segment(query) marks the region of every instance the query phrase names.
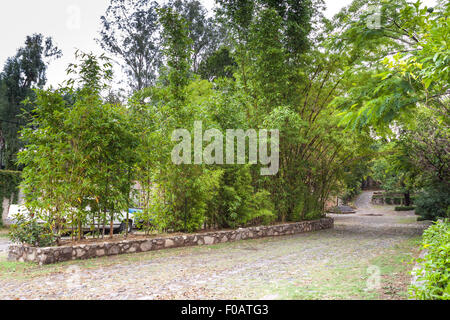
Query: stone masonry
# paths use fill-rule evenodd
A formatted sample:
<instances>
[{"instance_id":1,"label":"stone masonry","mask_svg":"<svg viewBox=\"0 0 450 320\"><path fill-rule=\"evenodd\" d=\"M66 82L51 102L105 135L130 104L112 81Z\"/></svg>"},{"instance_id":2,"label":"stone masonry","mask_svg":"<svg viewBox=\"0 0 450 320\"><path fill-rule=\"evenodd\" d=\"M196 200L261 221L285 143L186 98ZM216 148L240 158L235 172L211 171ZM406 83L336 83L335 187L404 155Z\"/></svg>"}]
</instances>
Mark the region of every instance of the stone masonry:
<instances>
[{"instance_id":1,"label":"stone masonry","mask_svg":"<svg viewBox=\"0 0 450 320\"><path fill-rule=\"evenodd\" d=\"M41 265L79 259L87 259L105 256L142 252L171 248L202 245L206 245L273 236L289 235L306 232L330 228L333 228L334 222L333 218L323 218L318 220L268 226L263 226L244 228L240 228L236 230L219 231L203 233L180 235L162 238L155 238L124 240L116 242L85 244L70 246L66 246L39 248L22 245L10 245L8 259L12 261L29 262L33 262Z\"/></svg>"}]
</instances>

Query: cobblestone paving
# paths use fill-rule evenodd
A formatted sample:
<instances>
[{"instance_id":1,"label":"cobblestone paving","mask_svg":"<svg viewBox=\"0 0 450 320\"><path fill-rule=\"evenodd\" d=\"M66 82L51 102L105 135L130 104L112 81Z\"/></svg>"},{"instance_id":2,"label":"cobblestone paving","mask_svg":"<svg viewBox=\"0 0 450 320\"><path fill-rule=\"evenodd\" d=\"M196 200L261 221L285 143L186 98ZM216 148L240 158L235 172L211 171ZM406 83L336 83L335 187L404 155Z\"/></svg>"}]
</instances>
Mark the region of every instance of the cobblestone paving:
<instances>
[{"instance_id":1,"label":"cobblestone paving","mask_svg":"<svg viewBox=\"0 0 450 320\"><path fill-rule=\"evenodd\" d=\"M90 260L65 263L56 266L32 267L29 272L23 271L16 274L0 275L0 299L279 299L292 297L292 288L306 296L310 293L313 298L349 298L348 296L328 295L314 287L317 277L331 277L328 282L333 283L332 278L357 266L363 266L371 259L391 250L400 244L419 236L426 224L417 222L412 212L395 212L391 206L377 207L368 204L372 192L364 192L356 202L358 209L356 214L342 215L329 215L335 218L335 229L326 230L296 235L244 241L217 245L174 249ZM0 263L5 259L0 251Z\"/></svg>"}]
</instances>

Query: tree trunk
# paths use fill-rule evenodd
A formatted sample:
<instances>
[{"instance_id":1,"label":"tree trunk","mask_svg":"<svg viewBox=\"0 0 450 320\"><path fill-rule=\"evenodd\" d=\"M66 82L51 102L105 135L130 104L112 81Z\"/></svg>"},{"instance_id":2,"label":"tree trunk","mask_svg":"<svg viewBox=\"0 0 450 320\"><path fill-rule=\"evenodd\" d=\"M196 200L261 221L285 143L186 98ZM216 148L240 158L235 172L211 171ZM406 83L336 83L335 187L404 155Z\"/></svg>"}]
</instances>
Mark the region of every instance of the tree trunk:
<instances>
[{"instance_id":1,"label":"tree trunk","mask_svg":"<svg viewBox=\"0 0 450 320\"><path fill-rule=\"evenodd\" d=\"M113 226L114 216L112 213L110 223L110 238L113 238L113 230L114 232Z\"/></svg>"},{"instance_id":2,"label":"tree trunk","mask_svg":"<svg viewBox=\"0 0 450 320\"><path fill-rule=\"evenodd\" d=\"M411 204L410 193L408 190L405 194L404 192L405 206L410 206Z\"/></svg>"},{"instance_id":3,"label":"tree trunk","mask_svg":"<svg viewBox=\"0 0 450 320\"><path fill-rule=\"evenodd\" d=\"M80 218L78 221L78 238L79 242L81 240L82 232L82 222Z\"/></svg>"}]
</instances>

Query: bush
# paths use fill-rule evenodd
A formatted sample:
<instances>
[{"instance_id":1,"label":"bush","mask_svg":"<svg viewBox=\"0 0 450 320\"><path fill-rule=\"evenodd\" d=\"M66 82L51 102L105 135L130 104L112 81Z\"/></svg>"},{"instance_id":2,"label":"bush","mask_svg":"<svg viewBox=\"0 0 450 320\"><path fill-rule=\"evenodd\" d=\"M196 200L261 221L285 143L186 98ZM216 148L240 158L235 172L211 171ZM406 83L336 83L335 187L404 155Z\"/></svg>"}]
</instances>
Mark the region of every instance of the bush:
<instances>
[{"instance_id":1,"label":"bush","mask_svg":"<svg viewBox=\"0 0 450 320\"><path fill-rule=\"evenodd\" d=\"M433 186L425 189L417 195L415 200L416 210L416 214L421 215L421 220L436 220L440 217L445 218L449 218L450 196L449 192L445 186L440 187L438 186Z\"/></svg>"},{"instance_id":2,"label":"bush","mask_svg":"<svg viewBox=\"0 0 450 320\"><path fill-rule=\"evenodd\" d=\"M341 197L342 200L344 204L347 204L354 199L355 199L355 197L361 193L361 189L359 185L358 186L347 190Z\"/></svg>"},{"instance_id":3,"label":"bush","mask_svg":"<svg viewBox=\"0 0 450 320\"><path fill-rule=\"evenodd\" d=\"M416 284L410 286L409 291L412 298L423 300L450 300L450 224L448 220L445 222L440 220L424 231L422 245L428 251L424 258L416 260L420 266L416 272L418 276Z\"/></svg>"},{"instance_id":4,"label":"bush","mask_svg":"<svg viewBox=\"0 0 450 320\"><path fill-rule=\"evenodd\" d=\"M398 206L393 210L398 211L408 211L413 210L416 208L413 206Z\"/></svg>"},{"instance_id":5,"label":"bush","mask_svg":"<svg viewBox=\"0 0 450 320\"><path fill-rule=\"evenodd\" d=\"M274 213L274 208L273 204L270 199L270 195L268 191L263 190L255 193L253 197L250 205L252 209L246 219L242 221L243 226L254 225L261 225L259 224L267 225L271 223L276 220L276 216Z\"/></svg>"},{"instance_id":6,"label":"bush","mask_svg":"<svg viewBox=\"0 0 450 320\"><path fill-rule=\"evenodd\" d=\"M45 247L53 245L55 242L55 237L49 228L37 222L36 218L27 218L23 216L17 216L15 224L11 225L10 230L10 238L12 242L26 244L33 246L40 247Z\"/></svg>"}]
</instances>

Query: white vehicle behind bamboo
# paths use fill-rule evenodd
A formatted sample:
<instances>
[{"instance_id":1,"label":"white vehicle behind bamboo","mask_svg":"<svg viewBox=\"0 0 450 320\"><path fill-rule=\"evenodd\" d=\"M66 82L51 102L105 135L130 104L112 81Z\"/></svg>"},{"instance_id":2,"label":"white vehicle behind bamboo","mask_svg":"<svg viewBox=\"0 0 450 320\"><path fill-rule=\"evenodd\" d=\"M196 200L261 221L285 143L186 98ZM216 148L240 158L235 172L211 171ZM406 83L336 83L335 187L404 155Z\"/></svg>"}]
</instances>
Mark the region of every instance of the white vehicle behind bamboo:
<instances>
[{"instance_id":1,"label":"white vehicle behind bamboo","mask_svg":"<svg viewBox=\"0 0 450 320\"><path fill-rule=\"evenodd\" d=\"M9 209L8 217L11 223L16 223L18 215L28 218L33 218L33 216L24 205L12 204ZM125 232L127 227L126 218L126 212L122 212L119 214L115 214L115 218L113 221L113 230L120 233ZM128 233L132 232L135 223L134 218L134 212L139 211L139 209L129 209L128 218ZM87 225L83 226L83 231L87 232L88 231L103 229L103 224L99 225L96 223L92 225ZM36 219L37 222L42 224L47 223L41 217L47 214L44 212L40 212ZM105 224L105 229L109 231L110 229L110 221L108 220ZM90 208L85 208L88 210Z\"/></svg>"}]
</instances>

